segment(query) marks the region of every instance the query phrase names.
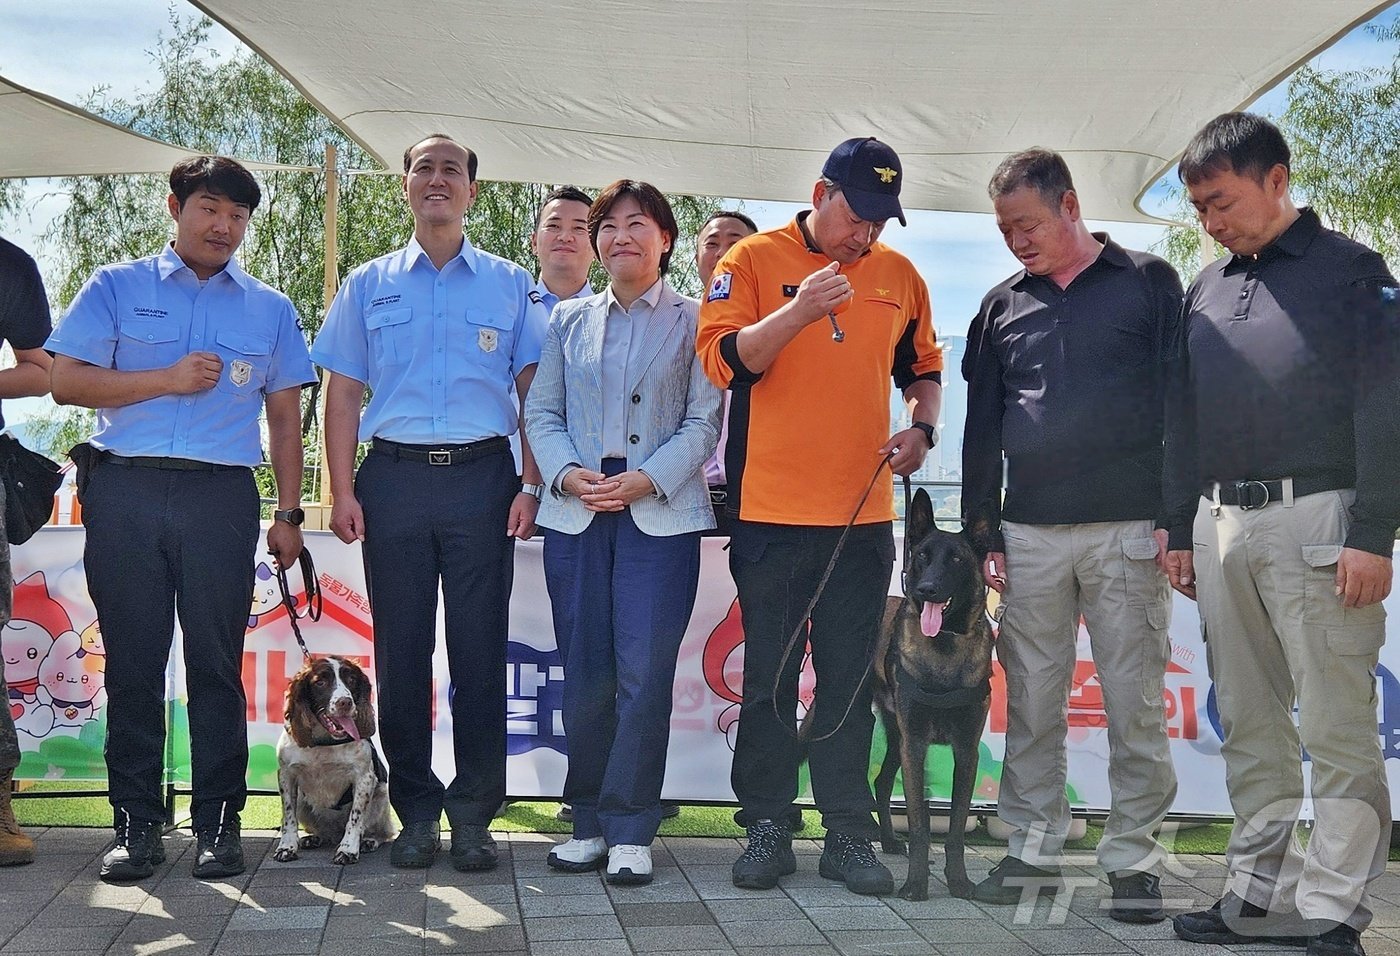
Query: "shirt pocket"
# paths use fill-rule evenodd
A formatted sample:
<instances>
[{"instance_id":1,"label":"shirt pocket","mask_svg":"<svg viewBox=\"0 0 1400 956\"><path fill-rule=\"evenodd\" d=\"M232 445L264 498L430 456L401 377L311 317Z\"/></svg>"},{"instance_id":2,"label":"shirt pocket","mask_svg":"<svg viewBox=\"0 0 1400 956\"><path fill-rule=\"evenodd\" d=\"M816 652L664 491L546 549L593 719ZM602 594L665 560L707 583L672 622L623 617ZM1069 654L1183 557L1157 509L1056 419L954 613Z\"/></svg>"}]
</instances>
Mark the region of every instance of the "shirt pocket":
<instances>
[{"instance_id":1,"label":"shirt pocket","mask_svg":"<svg viewBox=\"0 0 1400 956\"><path fill-rule=\"evenodd\" d=\"M509 368L513 351L515 331L515 316L501 310L467 309L465 314L466 320L466 334L465 349L469 361L480 362L487 368Z\"/></svg>"},{"instance_id":2,"label":"shirt pocket","mask_svg":"<svg viewBox=\"0 0 1400 956\"><path fill-rule=\"evenodd\" d=\"M411 307L376 311L367 315L365 321L375 362L381 367L400 365L409 361L412 355L411 320L413 311Z\"/></svg>"},{"instance_id":3,"label":"shirt pocket","mask_svg":"<svg viewBox=\"0 0 1400 956\"><path fill-rule=\"evenodd\" d=\"M115 353L115 368L125 371L149 370L168 367L184 356L180 341L180 328L178 323L166 320L136 319L126 319L120 324L118 341Z\"/></svg>"},{"instance_id":4,"label":"shirt pocket","mask_svg":"<svg viewBox=\"0 0 1400 956\"><path fill-rule=\"evenodd\" d=\"M267 379L272 344L269 338L249 332L237 330L222 330L215 334L215 350L224 363L216 388L221 392L240 397L260 397Z\"/></svg>"}]
</instances>

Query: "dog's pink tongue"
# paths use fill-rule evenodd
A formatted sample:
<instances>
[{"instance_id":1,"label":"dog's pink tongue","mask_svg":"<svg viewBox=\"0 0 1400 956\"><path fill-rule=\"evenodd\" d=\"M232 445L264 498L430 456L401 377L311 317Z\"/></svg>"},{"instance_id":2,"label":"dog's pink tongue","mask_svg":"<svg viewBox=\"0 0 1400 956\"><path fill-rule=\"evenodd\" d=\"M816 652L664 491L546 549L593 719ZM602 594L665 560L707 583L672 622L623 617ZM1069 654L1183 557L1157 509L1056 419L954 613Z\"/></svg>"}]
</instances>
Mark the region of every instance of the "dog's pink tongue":
<instances>
[{"instance_id":1,"label":"dog's pink tongue","mask_svg":"<svg viewBox=\"0 0 1400 956\"><path fill-rule=\"evenodd\" d=\"M361 739L360 733L353 717L345 716L336 716L331 718L340 729L346 733L352 738L357 741Z\"/></svg>"},{"instance_id":2,"label":"dog's pink tongue","mask_svg":"<svg viewBox=\"0 0 1400 956\"><path fill-rule=\"evenodd\" d=\"M920 622L922 631L925 636L934 637L940 632L943 618L943 606L933 602L924 602L922 609Z\"/></svg>"}]
</instances>

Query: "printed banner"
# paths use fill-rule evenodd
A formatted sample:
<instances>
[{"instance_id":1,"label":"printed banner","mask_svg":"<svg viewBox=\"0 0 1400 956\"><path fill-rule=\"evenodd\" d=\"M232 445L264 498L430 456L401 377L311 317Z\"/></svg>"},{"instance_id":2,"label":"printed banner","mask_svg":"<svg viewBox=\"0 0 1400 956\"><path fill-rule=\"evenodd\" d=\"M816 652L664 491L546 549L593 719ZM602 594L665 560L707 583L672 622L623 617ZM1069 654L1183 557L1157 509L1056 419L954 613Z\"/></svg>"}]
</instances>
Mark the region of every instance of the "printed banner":
<instances>
[{"instance_id":1,"label":"printed banner","mask_svg":"<svg viewBox=\"0 0 1400 956\"><path fill-rule=\"evenodd\" d=\"M104 648L82 569L83 528L47 527L14 551L15 617L2 631L11 706L23 751L18 779L105 780L102 746L105 733ZM742 689L743 630L722 539L704 539L699 597L680 653L664 796L674 800L733 801L729 773ZM507 677L508 790L515 797L557 798L562 789L568 751L561 714L564 673L556 650L542 568L542 546L538 540L517 545ZM1164 697L1174 763L1181 783L1174 813L1229 815L1220 750L1221 731L1194 604L1176 595L1170 631L1172 654ZM271 568L264 561L257 569L243 663L250 746L249 785L256 790L276 790L275 746L282 729L285 688L302 663ZM373 674L371 621L359 549L343 545L328 532L307 532L324 597L324 616L317 622L302 621L303 634L314 653L350 656ZM1068 794L1077 809L1108 809L1106 717L1087 635L1081 628L1069 711ZM169 729L166 766L171 782L188 785L190 779L182 652L178 634L168 671ZM975 801L996 802L1006 726L1004 677L995 667L991 716L982 740ZM1378 669L1378 730L1387 758L1400 758L1400 646L1386 645ZM434 764L445 783L452 777L449 683L441 639L435 659ZM946 800L951 789L952 759L945 747L931 748L927 796ZM798 715L811 697L815 680L804 660ZM1400 765L1387 760L1396 809L1400 809ZM872 754L872 777L884 754L884 739L878 724ZM1400 598L1393 594L1387 602L1394 622ZM890 593L897 593L899 572L895 568Z\"/></svg>"}]
</instances>

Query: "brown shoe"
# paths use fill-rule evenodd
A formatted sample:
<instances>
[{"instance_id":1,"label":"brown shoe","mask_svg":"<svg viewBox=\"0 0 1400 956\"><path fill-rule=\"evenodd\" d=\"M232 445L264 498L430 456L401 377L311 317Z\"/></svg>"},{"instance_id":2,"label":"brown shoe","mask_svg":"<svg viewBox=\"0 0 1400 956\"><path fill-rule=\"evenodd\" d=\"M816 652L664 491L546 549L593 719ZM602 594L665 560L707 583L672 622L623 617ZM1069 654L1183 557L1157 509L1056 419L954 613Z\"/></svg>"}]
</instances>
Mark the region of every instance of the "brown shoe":
<instances>
[{"instance_id":1,"label":"brown shoe","mask_svg":"<svg viewBox=\"0 0 1400 956\"><path fill-rule=\"evenodd\" d=\"M34 859L34 844L31 838L21 831L14 815L11 800L13 769L0 772L0 866L13 866L31 863Z\"/></svg>"}]
</instances>

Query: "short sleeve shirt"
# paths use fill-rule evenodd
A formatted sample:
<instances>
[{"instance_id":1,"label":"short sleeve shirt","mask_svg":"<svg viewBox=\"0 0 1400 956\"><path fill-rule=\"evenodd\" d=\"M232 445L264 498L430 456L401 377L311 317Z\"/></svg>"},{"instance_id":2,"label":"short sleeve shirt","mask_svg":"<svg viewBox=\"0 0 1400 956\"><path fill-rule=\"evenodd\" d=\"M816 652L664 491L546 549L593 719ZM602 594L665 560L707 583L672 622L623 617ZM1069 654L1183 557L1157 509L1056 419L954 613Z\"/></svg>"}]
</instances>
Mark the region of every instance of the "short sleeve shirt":
<instances>
[{"instance_id":1,"label":"short sleeve shirt","mask_svg":"<svg viewBox=\"0 0 1400 956\"><path fill-rule=\"evenodd\" d=\"M159 396L118 408L99 408L92 445L120 455L177 457L222 464L252 466L263 461L259 423L265 395L316 381L295 308L286 296L247 274L233 260L203 285L168 244L159 255L100 268L84 285L44 346L47 350L102 368L133 372L167 368L194 351L214 352L224 363L216 386L196 394Z\"/></svg>"},{"instance_id":2,"label":"short sleeve shirt","mask_svg":"<svg viewBox=\"0 0 1400 956\"><path fill-rule=\"evenodd\" d=\"M49 305L38 269L33 259L19 247L0 238L0 337L9 342L14 349L32 349L41 347L52 331ZM0 416L0 428L4 417Z\"/></svg>"},{"instance_id":3,"label":"short sleeve shirt","mask_svg":"<svg viewBox=\"0 0 1400 956\"><path fill-rule=\"evenodd\" d=\"M462 444L514 433L518 426L518 410L512 387L520 372L538 362L548 316L528 272L511 262L475 249L464 239L461 251L438 270L415 238L403 249L371 261L354 270L342 286L312 347L312 359L324 369L367 384L373 395L361 418L360 441L377 437L410 444Z\"/></svg>"},{"instance_id":4,"label":"short sleeve shirt","mask_svg":"<svg viewBox=\"0 0 1400 956\"><path fill-rule=\"evenodd\" d=\"M740 330L767 317L793 299L802 280L832 261L810 246L797 220L785 228L751 235L731 248L719 263L700 308L697 341L701 363L712 383L732 389L725 460L730 508L743 520L786 525L837 526L845 524L881 459L878 450L889 438L891 383L903 389L920 380L941 381L942 353L936 345L927 286L908 258L878 242L857 263L841 268L854 289L854 298L839 319L845 341L833 342L830 324L815 322L798 333L761 375L742 366L735 341ZM865 524L893 520L893 481L877 481L855 523Z\"/></svg>"}]
</instances>

